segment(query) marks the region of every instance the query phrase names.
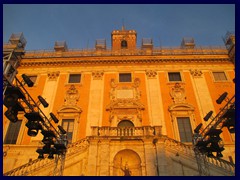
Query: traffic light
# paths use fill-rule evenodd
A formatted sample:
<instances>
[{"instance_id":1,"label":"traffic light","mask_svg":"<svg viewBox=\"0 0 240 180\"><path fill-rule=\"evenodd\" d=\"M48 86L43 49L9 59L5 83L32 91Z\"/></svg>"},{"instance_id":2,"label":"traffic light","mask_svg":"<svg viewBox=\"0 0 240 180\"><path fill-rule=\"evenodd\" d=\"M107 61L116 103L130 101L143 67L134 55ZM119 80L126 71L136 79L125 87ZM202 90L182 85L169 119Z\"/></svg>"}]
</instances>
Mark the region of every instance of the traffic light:
<instances>
[{"instance_id":1,"label":"traffic light","mask_svg":"<svg viewBox=\"0 0 240 180\"><path fill-rule=\"evenodd\" d=\"M24 93L23 93L19 87L16 87L10 86L8 87L7 87L4 98L3 103L8 109L7 110L4 114L10 121L14 123L18 121L18 120L17 116L19 111L24 111L24 108L19 101L19 99L24 99L25 97Z\"/></svg>"}]
</instances>

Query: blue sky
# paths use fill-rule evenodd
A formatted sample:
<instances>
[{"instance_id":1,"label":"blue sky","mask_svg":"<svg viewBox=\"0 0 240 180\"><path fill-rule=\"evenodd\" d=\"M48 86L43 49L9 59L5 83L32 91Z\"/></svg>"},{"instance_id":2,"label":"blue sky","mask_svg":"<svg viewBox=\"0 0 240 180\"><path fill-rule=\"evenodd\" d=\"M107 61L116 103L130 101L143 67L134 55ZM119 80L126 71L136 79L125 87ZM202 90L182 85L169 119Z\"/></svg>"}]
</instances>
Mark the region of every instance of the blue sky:
<instances>
[{"instance_id":1,"label":"blue sky","mask_svg":"<svg viewBox=\"0 0 240 180\"><path fill-rule=\"evenodd\" d=\"M193 37L197 46L206 46L211 45L213 46L224 45L222 38L228 31L235 31L235 4L178 4L174 5L170 4L61 4L3 4L3 42L7 42L12 33L22 32L27 41L26 50L53 49L55 41L66 41L69 49L77 49L94 48L96 39L106 39L108 48L111 48L111 31L121 29L124 21L125 28L129 30L133 29L137 31L137 42L140 47L142 38L152 38L155 46L179 46L183 37Z\"/></svg>"}]
</instances>

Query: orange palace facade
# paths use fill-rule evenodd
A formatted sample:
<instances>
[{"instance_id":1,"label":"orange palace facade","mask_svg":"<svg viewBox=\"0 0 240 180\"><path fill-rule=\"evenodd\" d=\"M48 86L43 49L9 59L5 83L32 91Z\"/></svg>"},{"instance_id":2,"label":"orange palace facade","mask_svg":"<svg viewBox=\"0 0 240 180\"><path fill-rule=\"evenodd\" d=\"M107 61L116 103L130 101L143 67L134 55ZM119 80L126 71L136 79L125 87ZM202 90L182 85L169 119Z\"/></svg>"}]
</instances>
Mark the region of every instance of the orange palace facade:
<instances>
[{"instance_id":1,"label":"orange palace facade","mask_svg":"<svg viewBox=\"0 0 240 180\"><path fill-rule=\"evenodd\" d=\"M96 40L95 49L79 50L68 49L66 42L55 42L54 50L28 51L24 52L18 61L16 77L20 79L22 74L29 76L34 83L33 87L24 86L34 100L40 95L50 104L45 109L41 104L39 106L47 117L52 111L59 120L56 126L60 125L67 131L68 147L64 163L63 176L122 176L127 174L133 176L194 176L199 175L199 160L194 152L192 142L193 132L199 123L203 123L202 130L206 127L213 117L217 115L226 102L217 105L216 101L222 93L227 92L229 98L235 95L235 85L233 81L235 77L235 36L231 34L226 35L226 47L200 47L196 46L193 38L183 38L181 46L168 48L162 47L154 47L152 39L142 39L141 47L137 47L137 32L133 30L127 30L123 27L119 30L113 30L111 34L111 49L107 48L105 39ZM36 149L42 146L43 135L39 132L35 137L28 136L27 120L23 112L18 112L18 122L12 123L3 114L3 175L53 176L54 160L46 158L39 160ZM224 144L223 158L206 157L207 168L210 175L228 176L235 175L235 133L230 133L228 128L224 127L220 136ZM212 117L207 121L202 120L209 111L213 111ZM10 42L4 44L3 50L10 49L14 43ZM3 113L7 108L3 105Z\"/></svg>"}]
</instances>

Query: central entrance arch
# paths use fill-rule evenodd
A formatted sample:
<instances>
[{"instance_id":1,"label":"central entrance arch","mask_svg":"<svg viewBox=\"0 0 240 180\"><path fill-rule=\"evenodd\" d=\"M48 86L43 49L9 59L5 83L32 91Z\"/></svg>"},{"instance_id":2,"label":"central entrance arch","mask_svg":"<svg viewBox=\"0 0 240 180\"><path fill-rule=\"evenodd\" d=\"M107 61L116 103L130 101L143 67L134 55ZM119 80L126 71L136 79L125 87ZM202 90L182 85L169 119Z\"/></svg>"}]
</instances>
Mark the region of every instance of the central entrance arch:
<instances>
[{"instance_id":1,"label":"central entrance arch","mask_svg":"<svg viewBox=\"0 0 240 180\"><path fill-rule=\"evenodd\" d=\"M115 156L113 162L113 176L129 176L127 175L134 176L140 176L142 175L141 160L138 154L134 151L130 149L126 149L119 151Z\"/></svg>"}]
</instances>

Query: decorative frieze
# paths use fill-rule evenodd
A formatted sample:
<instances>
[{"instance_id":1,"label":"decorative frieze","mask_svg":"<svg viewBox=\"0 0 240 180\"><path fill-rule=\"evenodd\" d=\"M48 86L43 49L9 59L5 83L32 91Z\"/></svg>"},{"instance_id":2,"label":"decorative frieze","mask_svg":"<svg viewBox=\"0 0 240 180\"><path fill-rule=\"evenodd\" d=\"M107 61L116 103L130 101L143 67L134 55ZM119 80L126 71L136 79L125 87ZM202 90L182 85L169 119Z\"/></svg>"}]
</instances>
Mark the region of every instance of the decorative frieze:
<instances>
[{"instance_id":1,"label":"decorative frieze","mask_svg":"<svg viewBox=\"0 0 240 180\"><path fill-rule=\"evenodd\" d=\"M60 71L55 71L57 72L49 72L47 73L49 80L57 80L58 75L59 77Z\"/></svg>"},{"instance_id":2,"label":"decorative frieze","mask_svg":"<svg viewBox=\"0 0 240 180\"><path fill-rule=\"evenodd\" d=\"M202 73L203 74L201 70L196 69L192 70L191 68L190 72L193 77L196 78L202 77Z\"/></svg>"}]
</instances>

